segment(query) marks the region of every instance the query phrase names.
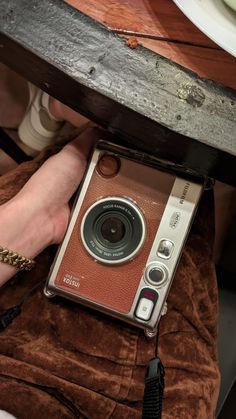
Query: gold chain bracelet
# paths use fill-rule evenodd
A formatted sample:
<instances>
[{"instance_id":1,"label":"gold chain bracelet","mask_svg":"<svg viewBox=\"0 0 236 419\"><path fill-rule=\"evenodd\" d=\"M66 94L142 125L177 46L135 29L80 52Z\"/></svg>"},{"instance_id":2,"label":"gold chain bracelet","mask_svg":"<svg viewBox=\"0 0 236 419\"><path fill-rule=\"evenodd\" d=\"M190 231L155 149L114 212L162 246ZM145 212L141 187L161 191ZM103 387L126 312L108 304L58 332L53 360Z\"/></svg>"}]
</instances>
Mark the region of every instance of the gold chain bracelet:
<instances>
[{"instance_id":1,"label":"gold chain bracelet","mask_svg":"<svg viewBox=\"0 0 236 419\"><path fill-rule=\"evenodd\" d=\"M24 270L29 271L34 267L36 262L32 259L27 258L19 254L1 246L0 247L0 262L2 262L12 266L18 270L19 271L20 271Z\"/></svg>"}]
</instances>

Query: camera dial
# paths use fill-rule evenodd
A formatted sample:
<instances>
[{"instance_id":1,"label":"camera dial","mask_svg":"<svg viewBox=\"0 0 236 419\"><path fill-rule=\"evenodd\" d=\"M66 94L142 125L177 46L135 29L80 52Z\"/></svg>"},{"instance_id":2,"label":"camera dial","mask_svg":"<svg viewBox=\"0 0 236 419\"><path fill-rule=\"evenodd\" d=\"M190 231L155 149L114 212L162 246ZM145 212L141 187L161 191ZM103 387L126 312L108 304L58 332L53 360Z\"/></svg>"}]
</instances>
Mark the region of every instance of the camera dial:
<instances>
[{"instance_id":1,"label":"camera dial","mask_svg":"<svg viewBox=\"0 0 236 419\"><path fill-rule=\"evenodd\" d=\"M118 264L126 262L132 259L140 250L144 242L146 234L146 230L145 221L142 212L134 202L127 197L114 197L102 198L89 207L83 218L81 225L81 236L84 246L90 255L97 260L106 264Z\"/></svg>"}]
</instances>

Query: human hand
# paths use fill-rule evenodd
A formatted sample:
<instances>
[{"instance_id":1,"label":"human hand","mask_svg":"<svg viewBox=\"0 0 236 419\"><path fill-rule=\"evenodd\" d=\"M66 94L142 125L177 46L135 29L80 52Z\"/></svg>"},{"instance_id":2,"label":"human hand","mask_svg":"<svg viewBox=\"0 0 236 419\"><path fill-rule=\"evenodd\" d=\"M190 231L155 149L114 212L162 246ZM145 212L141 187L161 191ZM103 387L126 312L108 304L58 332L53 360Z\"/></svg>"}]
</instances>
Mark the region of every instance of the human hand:
<instances>
[{"instance_id":1,"label":"human hand","mask_svg":"<svg viewBox=\"0 0 236 419\"><path fill-rule=\"evenodd\" d=\"M0 207L0 219L1 241L0 245L17 252L29 258L33 258L49 245L54 243L58 243L62 240L66 230L70 213L68 203L73 194L76 190L80 183L86 166L87 158L90 149L98 135L97 131L93 129L85 130L82 135L72 142L68 144L57 154L48 159L34 175L29 180L18 194L8 202ZM0 286L15 273L15 268L0 262Z\"/></svg>"}]
</instances>

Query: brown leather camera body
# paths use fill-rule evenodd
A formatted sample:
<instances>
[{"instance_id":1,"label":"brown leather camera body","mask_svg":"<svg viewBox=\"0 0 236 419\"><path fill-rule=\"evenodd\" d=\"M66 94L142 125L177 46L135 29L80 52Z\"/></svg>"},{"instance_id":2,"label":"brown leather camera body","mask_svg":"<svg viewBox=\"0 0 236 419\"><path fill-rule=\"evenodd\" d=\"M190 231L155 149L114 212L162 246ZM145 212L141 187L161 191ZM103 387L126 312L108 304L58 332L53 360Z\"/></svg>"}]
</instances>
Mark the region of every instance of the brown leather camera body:
<instances>
[{"instance_id":1,"label":"brown leather camera body","mask_svg":"<svg viewBox=\"0 0 236 419\"><path fill-rule=\"evenodd\" d=\"M114 311L114 315L126 314L130 312L156 233L175 180L175 176L122 156L112 154L101 150L90 164L85 180L74 209L74 215L77 209L76 219L72 217L65 241L59 253L54 268L55 274L53 281L58 293L89 306L94 306L102 311ZM145 240L138 253L131 259L119 264L109 264L99 261L88 253L81 237L81 226L83 218L90 207L102 198L108 198L112 197L122 197L135 204L140 210L145 221Z\"/></svg>"}]
</instances>

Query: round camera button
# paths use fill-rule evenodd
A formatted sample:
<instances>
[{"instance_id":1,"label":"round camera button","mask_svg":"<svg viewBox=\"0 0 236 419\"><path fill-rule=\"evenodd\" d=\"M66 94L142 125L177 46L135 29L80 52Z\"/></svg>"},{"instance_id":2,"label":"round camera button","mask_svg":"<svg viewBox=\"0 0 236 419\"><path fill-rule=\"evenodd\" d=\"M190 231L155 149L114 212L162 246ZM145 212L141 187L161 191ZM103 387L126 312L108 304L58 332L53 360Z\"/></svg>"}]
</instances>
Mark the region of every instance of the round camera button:
<instances>
[{"instance_id":1,"label":"round camera button","mask_svg":"<svg viewBox=\"0 0 236 419\"><path fill-rule=\"evenodd\" d=\"M163 281L164 276L165 276L163 271L159 268L157 267L152 268L149 272L149 277L151 281L158 284Z\"/></svg>"},{"instance_id":2,"label":"round camera button","mask_svg":"<svg viewBox=\"0 0 236 419\"><path fill-rule=\"evenodd\" d=\"M147 267L145 273L145 277L148 282L153 285L158 287L162 285L166 280L168 276L168 274L166 268L162 265L158 263L152 263L148 266Z\"/></svg>"}]
</instances>

